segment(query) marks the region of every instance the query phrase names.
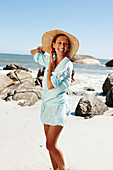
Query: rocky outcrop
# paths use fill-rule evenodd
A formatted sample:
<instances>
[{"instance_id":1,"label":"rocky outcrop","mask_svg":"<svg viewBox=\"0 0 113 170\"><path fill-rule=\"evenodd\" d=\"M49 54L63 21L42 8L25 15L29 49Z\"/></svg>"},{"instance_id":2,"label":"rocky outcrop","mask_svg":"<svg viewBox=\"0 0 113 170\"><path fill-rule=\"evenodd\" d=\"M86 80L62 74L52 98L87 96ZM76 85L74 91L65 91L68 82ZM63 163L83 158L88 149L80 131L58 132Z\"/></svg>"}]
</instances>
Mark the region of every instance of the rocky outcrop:
<instances>
[{"instance_id":1,"label":"rocky outcrop","mask_svg":"<svg viewBox=\"0 0 113 170\"><path fill-rule=\"evenodd\" d=\"M71 62L82 64L89 64L100 65L101 64L99 60L93 57L88 55L84 55L76 54L71 60L73 61Z\"/></svg>"},{"instance_id":2,"label":"rocky outcrop","mask_svg":"<svg viewBox=\"0 0 113 170\"><path fill-rule=\"evenodd\" d=\"M102 102L104 101L102 101L95 96L94 95L90 95L88 94L81 98L75 110L75 115L77 116L81 116L87 118L89 118L95 115L101 115L106 111L108 110L107 105Z\"/></svg>"},{"instance_id":3,"label":"rocky outcrop","mask_svg":"<svg viewBox=\"0 0 113 170\"><path fill-rule=\"evenodd\" d=\"M24 100L22 103L21 101L17 104L19 105L24 106L31 106L37 102L39 100L36 94L36 92L35 94L32 90L32 92L31 92L26 91L17 93L13 96L12 95L12 99L17 101L19 100Z\"/></svg>"},{"instance_id":4,"label":"rocky outcrop","mask_svg":"<svg viewBox=\"0 0 113 170\"><path fill-rule=\"evenodd\" d=\"M113 107L113 86L107 94L106 97L106 102L107 106L112 107Z\"/></svg>"},{"instance_id":5,"label":"rocky outcrop","mask_svg":"<svg viewBox=\"0 0 113 170\"><path fill-rule=\"evenodd\" d=\"M34 83L33 85L30 81L26 80L26 81L21 82L14 85L6 89L4 93L2 93L1 97L2 99L7 101L12 100L16 100L16 101L20 100L24 100L25 101L20 101L18 104L22 106L30 106L37 102L40 98L41 100L41 94L42 88L40 86L36 87L35 88Z\"/></svg>"},{"instance_id":6,"label":"rocky outcrop","mask_svg":"<svg viewBox=\"0 0 113 170\"><path fill-rule=\"evenodd\" d=\"M7 76L1 73L0 74L0 93L6 88L14 83L13 82L8 76Z\"/></svg>"},{"instance_id":7,"label":"rocky outcrop","mask_svg":"<svg viewBox=\"0 0 113 170\"><path fill-rule=\"evenodd\" d=\"M28 69L17 65L11 64L9 66L7 65L4 69L4 70L8 69L12 70L7 75L1 74L0 75L0 96L3 100L8 101L14 100L19 102L18 104L22 106L30 106L37 102L40 98L41 100L41 94L42 88L39 86L35 86L35 81L31 74L27 72L30 70Z\"/></svg>"},{"instance_id":8,"label":"rocky outcrop","mask_svg":"<svg viewBox=\"0 0 113 170\"><path fill-rule=\"evenodd\" d=\"M19 70L17 70L13 72L10 72L6 75L15 82L16 81L23 82L21 81L29 80L32 84L34 81L34 79L31 74L25 71Z\"/></svg>"},{"instance_id":9,"label":"rocky outcrop","mask_svg":"<svg viewBox=\"0 0 113 170\"><path fill-rule=\"evenodd\" d=\"M113 59L109 61L105 64L106 66L107 67L113 67Z\"/></svg>"},{"instance_id":10,"label":"rocky outcrop","mask_svg":"<svg viewBox=\"0 0 113 170\"><path fill-rule=\"evenodd\" d=\"M25 68L25 67L14 64L9 64L11 65L5 65L7 66L2 69L5 70L17 70L18 69L26 71L33 72L27 68Z\"/></svg>"},{"instance_id":11,"label":"rocky outcrop","mask_svg":"<svg viewBox=\"0 0 113 170\"><path fill-rule=\"evenodd\" d=\"M107 91L108 93L113 86L113 72L109 74L104 83L102 87L103 93L106 94L107 94Z\"/></svg>"}]
</instances>

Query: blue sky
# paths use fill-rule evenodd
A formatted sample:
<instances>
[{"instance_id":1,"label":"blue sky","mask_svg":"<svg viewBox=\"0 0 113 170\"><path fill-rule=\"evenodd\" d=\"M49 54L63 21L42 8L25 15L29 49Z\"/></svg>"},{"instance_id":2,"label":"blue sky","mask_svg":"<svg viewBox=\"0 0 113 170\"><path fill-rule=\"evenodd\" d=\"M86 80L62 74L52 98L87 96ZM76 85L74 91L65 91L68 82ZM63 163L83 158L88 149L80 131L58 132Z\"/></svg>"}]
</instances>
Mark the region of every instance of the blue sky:
<instances>
[{"instance_id":1,"label":"blue sky","mask_svg":"<svg viewBox=\"0 0 113 170\"><path fill-rule=\"evenodd\" d=\"M39 45L41 45L41 38L44 32L55 29L60 29L68 32L72 34L77 37L80 43L79 49L77 53L82 54L86 54L91 55L97 58L103 58L103 59L107 58L112 59L113 57L113 15L113 1L111 0L69 0L56 0L58 1L50 0L42 0L44 1L38 0L5 0L0 2L0 53L8 53L25 54L29 54L30 50L37 47Z\"/></svg>"}]
</instances>

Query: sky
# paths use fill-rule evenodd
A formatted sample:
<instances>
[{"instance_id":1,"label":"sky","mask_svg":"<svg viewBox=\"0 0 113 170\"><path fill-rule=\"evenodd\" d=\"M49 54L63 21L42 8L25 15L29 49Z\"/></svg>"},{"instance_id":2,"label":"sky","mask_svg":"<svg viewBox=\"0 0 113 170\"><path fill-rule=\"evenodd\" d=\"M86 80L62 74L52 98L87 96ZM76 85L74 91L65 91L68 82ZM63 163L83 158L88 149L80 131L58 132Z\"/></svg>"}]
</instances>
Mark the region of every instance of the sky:
<instances>
[{"instance_id":1,"label":"sky","mask_svg":"<svg viewBox=\"0 0 113 170\"><path fill-rule=\"evenodd\" d=\"M108 59L112 59L113 57L113 0L5 0L0 2L0 53L30 54L30 50L36 48L41 45L41 38L45 31L53 30L58 29L65 31L73 35L78 39L80 44L77 54L90 55L97 58Z\"/></svg>"}]
</instances>

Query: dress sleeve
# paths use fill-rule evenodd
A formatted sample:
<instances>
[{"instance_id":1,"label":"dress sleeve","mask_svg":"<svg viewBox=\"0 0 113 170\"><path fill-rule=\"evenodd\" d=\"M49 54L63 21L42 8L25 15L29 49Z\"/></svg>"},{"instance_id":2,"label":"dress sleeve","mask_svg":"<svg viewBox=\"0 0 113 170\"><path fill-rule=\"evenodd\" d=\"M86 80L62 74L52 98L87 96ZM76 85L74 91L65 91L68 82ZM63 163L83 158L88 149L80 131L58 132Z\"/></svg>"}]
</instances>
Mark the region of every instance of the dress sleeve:
<instances>
[{"instance_id":1,"label":"dress sleeve","mask_svg":"<svg viewBox=\"0 0 113 170\"><path fill-rule=\"evenodd\" d=\"M60 86L66 89L67 88L68 88L71 82L71 77L73 66L72 62L71 61L69 62L64 66L63 70L52 72L51 81L54 87L57 88L59 86Z\"/></svg>"},{"instance_id":2,"label":"dress sleeve","mask_svg":"<svg viewBox=\"0 0 113 170\"><path fill-rule=\"evenodd\" d=\"M35 53L34 58L35 62L37 62L41 65L42 65L46 67L48 63L48 56L40 53Z\"/></svg>"}]
</instances>

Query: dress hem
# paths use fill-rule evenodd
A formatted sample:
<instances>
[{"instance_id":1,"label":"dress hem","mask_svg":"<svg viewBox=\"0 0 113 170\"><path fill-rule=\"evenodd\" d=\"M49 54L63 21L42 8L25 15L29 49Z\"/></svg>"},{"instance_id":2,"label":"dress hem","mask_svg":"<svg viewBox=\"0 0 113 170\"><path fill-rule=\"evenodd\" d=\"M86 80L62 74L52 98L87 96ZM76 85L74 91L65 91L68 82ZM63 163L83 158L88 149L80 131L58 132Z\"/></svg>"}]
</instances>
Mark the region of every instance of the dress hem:
<instances>
[{"instance_id":1,"label":"dress hem","mask_svg":"<svg viewBox=\"0 0 113 170\"><path fill-rule=\"evenodd\" d=\"M64 127L64 125L60 124L56 124L46 123L42 122L42 124L54 126L60 126Z\"/></svg>"}]
</instances>

